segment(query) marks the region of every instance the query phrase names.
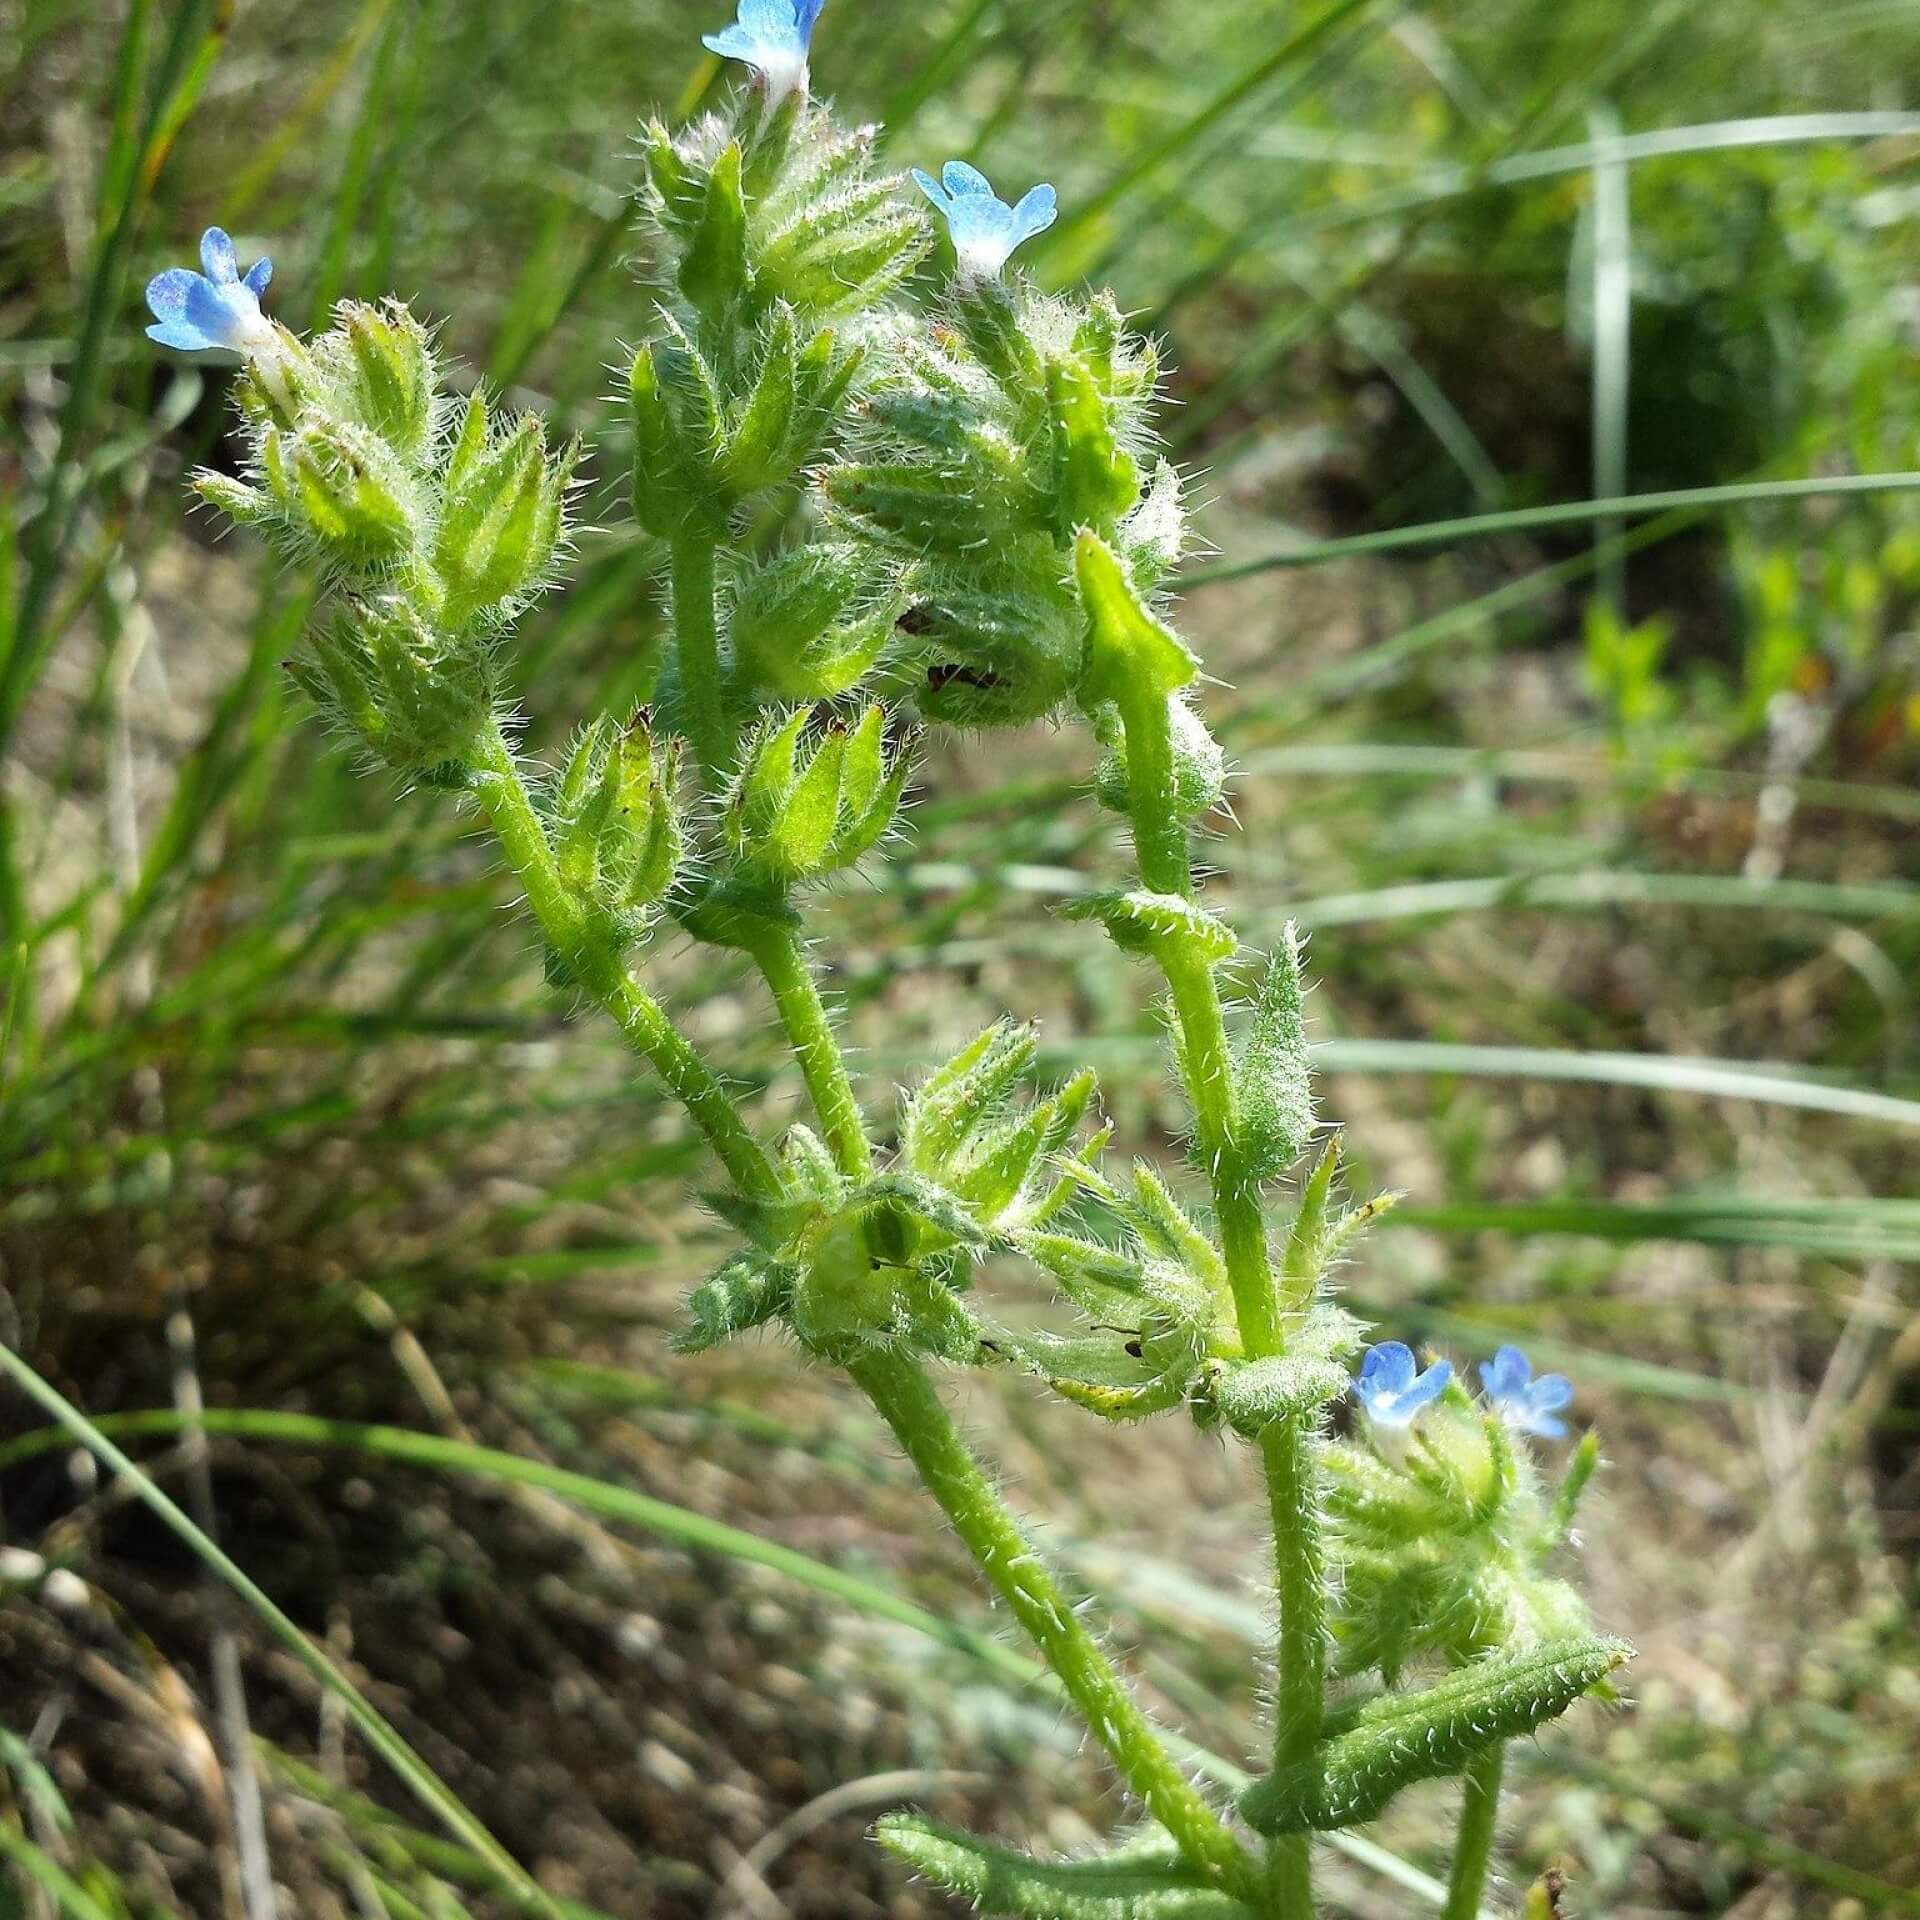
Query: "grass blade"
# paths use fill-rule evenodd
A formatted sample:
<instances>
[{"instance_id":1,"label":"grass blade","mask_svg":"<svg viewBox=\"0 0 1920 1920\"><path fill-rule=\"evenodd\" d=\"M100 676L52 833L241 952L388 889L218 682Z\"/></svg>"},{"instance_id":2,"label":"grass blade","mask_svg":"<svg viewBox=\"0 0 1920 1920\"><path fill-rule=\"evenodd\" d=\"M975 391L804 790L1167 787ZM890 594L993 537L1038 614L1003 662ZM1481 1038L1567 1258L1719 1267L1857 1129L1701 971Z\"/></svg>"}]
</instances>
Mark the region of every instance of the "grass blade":
<instances>
[{"instance_id":1,"label":"grass blade","mask_svg":"<svg viewBox=\"0 0 1920 1920\"><path fill-rule=\"evenodd\" d=\"M534 1910L552 1920L563 1920L552 1901L337 1667L236 1563L88 1417L70 1403L9 1347L0 1346L0 1370L124 1483L143 1504L258 1614L269 1630L326 1690L340 1699L347 1716L380 1757L459 1842L481 1858L534 1902ZM220 1430L218 1420L208 1417L208 1430Z\"/></svg>"}]
</instances>

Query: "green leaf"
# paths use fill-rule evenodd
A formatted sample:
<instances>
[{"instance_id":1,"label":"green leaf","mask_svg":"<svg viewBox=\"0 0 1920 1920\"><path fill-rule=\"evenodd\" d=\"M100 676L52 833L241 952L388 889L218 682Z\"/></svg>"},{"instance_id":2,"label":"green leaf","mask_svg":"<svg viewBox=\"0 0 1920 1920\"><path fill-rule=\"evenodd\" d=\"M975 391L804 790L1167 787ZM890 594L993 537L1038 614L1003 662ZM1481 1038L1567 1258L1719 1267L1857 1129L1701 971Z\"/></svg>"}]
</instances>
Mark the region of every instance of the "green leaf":
<instances>
[{"instance_id":1,"label":"green leaf","mask_svg":"<svg viewBox=\"0 0 1920 1920\"><path fill-rule=\"evenodd\" d=\"M1159 958L1171 952L1195 955L1210 963L1224 960L1237 951L1238 940L1229 927L1183 896L1138 890L1091 895L1063 906L1059 911L1069 919L1099 921L1119 948L1132 955Z\"/></svg>"},{"instance_id":2,"label":"green leaf","mask_svg":"<svg viewBox=\"0 0 1920 1920\"><path fill-rule=\"evenodd\" d=\"M889 1816L875 1827L875 1839L929 1880L972 1902L981 1914L1019 1916L1023 1920L1250 1920L1248 1908L1203 1880L1171 1849L1155 1854L1128 1852L1117 1857L1050 1863L908 1813Z\"/></svg>"},{"instance_id":3,"label":"green leaf","mask_svg":"<svg viewBox=\"0 0 1920 1920\"><path fill-rule=\"evenodd\" d=\"M1269 1178L1284 1171L1303 1153L1316 1122L1304 1020L1300 937L1297 928L1289 923L1275 951L1235 1064L1233 1136L1255 1178Z\"/></svg>"},{"instance_id":4,"label":"green leaf","mask_svg":"<svg viewBox=\"0 0 1920 1920\"><path fill-rule=\"evenodd\" d=\"M704 319L717 325L729 320L746 294L750 279L747 245L747 224L742 185L742 154L736 141L723 150L710 172L698 224L694 227L677 273L682 293Z\"/></svg>"},{"instance_id":5,"label":"green leaf","mask_svg":"<svg viewBox=\"0 0 1920 1920\"><path fill-rule=\"evenodd\" d=\"M1096 532L1082 531L1075 545L1075 577L1092 628L1081 691L1083 701L1093 705L1112 700L1128 711L1149 693L1164 697L1187 685L1198 673L1198 661L1191 651L1143 602L1123 562Z\"/></svg>"},{"instance_id":6,"label":"green leaf","mask_svg":"<svg viewBox=\"0 0 1920 1920\"><path fill-rule=\"evenodd\" d=\"M1246 1437L1257 1438L1266 1428L1281 1421L1316 1414L1347 1391L1350 1381L1345 1367L1307 1355L1285 1354L1244 1363L1221 1365L1209 1384L1212 1402L1228 1425Z\"/></svg>"},{"instance_id":7,"label":"green leaf","mask_svg":"<svg viewBox=\"0 0 1920 1920\"><path fill-rule=\"evenodd\" d=\"M799 410L797 344L791 311L783 307L777 314L763 352L757 380L731 438L725 462L726 481L735 496L742 499L787 480L807 454L807 448L795 444L796 417Z\"/></svg>"},{"instance_id":8,"label":"green leaf","mask_svg":"<svg viewBox=\"0 0 1920 1920\"><path fill-rule=\"evenodd\" d=\"M676 1350L686 1353L705 1352L738 1334L768 1323L788 1309L800 1274L792 1264L752 1251L737 1253L689 1294L688 1309L692 1323L673 1337Z\"/></svg>"},{"instance_id":9,"label":"green leaf","mask_svg":"<svg viewBox=\"0 0 1920 1920\"><path fill-rule=\"evenodd\" d=\"M1631 1657L1632 1649L1620 1640L1584 1636L1551 1641L1523 1651L1495 1654L1450 1674L1427 1689L1383 1693L1341 1717L1346 1723L1319 1745L1315 1779L1266 1777L1241 1797L1242 1813L1257 1830L1269 1834L1360 1825L1374 1818L1401 1789L1415 1781L1458 1774L1475 1755L1500 1741L1530 1733L1559 1715Z\"/></svg>"},{"instance_id":10,"label":"green leaf","mask_svg":"<svg viewBox=\"0 0 1920 1920\"><path fill-rule=\"evenodd\" d=\"M1139 465L1119 444L1103 397L1088 368L1076 357L1054 360L1047 368L1047 389L1052 438L1054 508L1059 529L1064 535L1084 526L1110 536L1118 520L1136 503L1140 484Z\"/></svg>"}]
</instances>

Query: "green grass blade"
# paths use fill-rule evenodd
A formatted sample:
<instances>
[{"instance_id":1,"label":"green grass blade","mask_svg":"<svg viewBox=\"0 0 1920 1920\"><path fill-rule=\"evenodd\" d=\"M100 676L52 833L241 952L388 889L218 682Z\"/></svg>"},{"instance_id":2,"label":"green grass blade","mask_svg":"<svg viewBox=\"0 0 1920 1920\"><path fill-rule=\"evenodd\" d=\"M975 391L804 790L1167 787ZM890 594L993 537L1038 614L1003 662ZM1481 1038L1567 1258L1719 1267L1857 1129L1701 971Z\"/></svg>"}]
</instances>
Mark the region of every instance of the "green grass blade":
<instances>
[{"instance_id":1,"label":"green grass blade","mask_svg":"<svg viewBox=\"0 0 1920 1920\"><path fill-rule=\"evenodd\" d=\"M1920 491L1920 471L1814 477L1634 494L1514 509L1329 540L1307 541L1260 559L1225 563L1194 570L1179 577L1181 590L1245 578L1278 569L1324 564L1333 560L1437 546L1546 528L1792 500Z\"/></svg>"},{"instance_id":2,"label":"green grass blade","mask_svg":"<svg viewBox=\"0 0 1920 1920\"><path fill-rule=\"evenodd\" d=\"M9 1348L0 1345L0 1370L129 1487L136 1497L257 1613L274 1636L343 1706L348 1719L415 1796L440 1819L452 1835L535 1902L535 1910L550 1920L562 1920L552 1901L367 1700L252 1579L94 1423Z\"/></svg>"},{"instance_id":3,"label":"green grass blade","mask_svg":"<svg viewBox=\"0 0 1920 1920\"><path fill-rule=\"evenodd\" d=\"M116 1920L114 1916L62 1867L5 1821L0 1819L0 1856L12 1861L33 1885L51 1898L63 1920Z\"/></svg>"},{"instance_id":4,"label":"green grass blade","mask_svg":"<svg viewBox=\"0 0 1920 1920\"><path fill-rule=\"evenodd\" d=\"M1328 1040L1314 1048L1315 1065L1330 1073L1453 1075L1631 1087L1823 1112L1904 1128L1920 1128L1920 1101L1802 1076L1771 1066L1700 1057L1564 1051L1542 1048L1357 1038Z\"/></svg>"}]
</instances>

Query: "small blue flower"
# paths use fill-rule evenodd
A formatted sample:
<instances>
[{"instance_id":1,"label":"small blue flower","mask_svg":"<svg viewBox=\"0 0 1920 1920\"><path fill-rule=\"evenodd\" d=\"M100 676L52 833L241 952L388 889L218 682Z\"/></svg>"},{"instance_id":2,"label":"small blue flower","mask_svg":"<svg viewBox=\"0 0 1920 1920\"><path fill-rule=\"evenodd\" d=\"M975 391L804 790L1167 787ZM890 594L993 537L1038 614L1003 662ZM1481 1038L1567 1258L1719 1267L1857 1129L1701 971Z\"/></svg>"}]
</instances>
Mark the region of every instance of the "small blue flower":
<instances>
[{"instance_id":1,"label":"small blue flower","mask_svg":"<svg viewBox=\"0 0 1920 1920\"><path fill-rule=\"evenodd\" d=\"M230 237L219 228L208 228L201 242L202 273L180 268L166 270L151 280L145 297L157 323L147 328L148 336L163 345L184 351L225 350L253 357L273 345L276 330L260 309L260 297L271 279L271 260L263 257L241 278Z\"/></svg>"},{"instance_id":2,"label":"small blue flower","mask_svg":"<svg viewBox=\"0 0 1920 1920\"><path fill-rule=\"evenodd\" d=\"M1419 1411L1444 1391L1453 1376L1451 1362L1439 1358L1420 1373L1415 1355L1406 1344L1395 1341L1372 1346L1367 1352L1353 1390L1374 1425L1392 1429L1407 1428Z\"/></svg>"},{"instance_id":3,"label":"small blue flower","mask_svg":"<svg viewBox=\"0 0 1920 1920\"><path fill-rule=\"evenodd\" d=\"M1479 1373L1487 1399L1511 1427L1537 1436L1556 1439L1564 1436L1568 1427L1555 1415L1570 1404L1575 1392L1568 1377L1554 1372L1534 1378L1531 1364L1524 1352L1512 1345L1502 1346L1491 1361L1480 1364Z\"/></svg>"},{"instance_id":4,"label":"small blue flower","mask_svg":"<svg viewBox=\"0 0 1920 1920\"><path fill-rule=\"evenodd\" d=\"M1057 196L1052 185L1037 185L1013 207L997 198L985 176L967 163L956 160L945 165L940 181L916 168L912 176L934 206L947 218L962 277L996 278L1016 247L1052 226L1057 216Z\"/></svg>"},{"instance_id":5,"label":"small blue flower","mask_svg":"<svg viewBox=\"0 0 1920 1920\"><path fill-rule=\"evenodd\" d=\"M713 53L750 64L764 77L773 100L807 86L811 36L825 0L739 0L737 21L719 33L703 36L703 44Z\"/></svg>"}]
</instances>

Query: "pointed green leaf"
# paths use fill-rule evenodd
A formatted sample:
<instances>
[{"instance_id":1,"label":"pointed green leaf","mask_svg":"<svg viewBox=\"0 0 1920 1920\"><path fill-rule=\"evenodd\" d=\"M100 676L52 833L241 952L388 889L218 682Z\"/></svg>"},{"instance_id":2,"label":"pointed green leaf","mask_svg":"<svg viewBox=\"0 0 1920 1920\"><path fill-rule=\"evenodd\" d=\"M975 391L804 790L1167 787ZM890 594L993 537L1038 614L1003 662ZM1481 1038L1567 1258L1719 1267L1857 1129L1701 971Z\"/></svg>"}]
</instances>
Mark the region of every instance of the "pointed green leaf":
<instances>
[{"instance_id":1,"label":"pointed green leaf","mask_svg":"<svg viewBox=\"0 0 1920 1920\"><path fill-rule=\"evenodd\" d=\"M1304 1020L1300 934L1289 922L1272 957L1269 970L1238 1053L1235 1066L1233 1136L1255 1178L1268 1178L1284 1171L1303 1153L1316 1122Z\"/></svg>"},{"instance_id":2,"label":"pointed green leaf","mask_svg":"<svg viewBox=\"0 0 1920 1920\"><path fill-rule=\"evenodd\" d=\"M1268 1776L1242 1795L1241 1809L1256 1830L1271 1834L1311 1828L1327 1830L1361 1824L1375 1817L1401 1789L1415 1781L1458 1774L1474 1756L1501 1741L1530 1733L1559 1715L1631 1657L1632 1648L1618 1640L1583 1635L1480 1659L1422 1690L1396 1690L1379 1695L1341 1717L1318 1751L1318 1782Z\"/></svg>"},{"instance_id":3,"label":"pointed green leaf","mask_svg":"<svg viewBox=\"0 0 1920 1920\"><path fill-rule=\"evenodd\" d=\"M1088 368L1076 356L1052 361L1047 368L1047 389L1052 438L1053 486L1057 523L1064 534L1085 526L1110 537L1117 521L1134 506L1141 485L1138 464L1118 443L1105 402Z\"/></svg>"},{"instance_id":4,"label":"pointed green leaf","mask_svg":"<svg viewBox=\"0 0 1920 1920\"><path fill-rule=\"evenodd\" d=\"M718 324L729 319L746 293L750 276L747 243L747 223L742 184L742 155L737 141L724 150L711 168L699 219L680 264L678 278L682 293L704 319Z\"/></svg>"},{"instance_id":5,"label":"pointed green leaf","mask_svg":"<svg viewBox=\"0 0 1920 1920\"><path fill-rule=\"evenodd\" d=\"M1020 1920L1250 1920L1248 1908L1205 1882L1171 1847L1159 1853L1129 1851L1116 1857L1048 1862L935 1823L915 1813L891 1814L875 1828L875 1839L929 1880L973 1903L982 1915L1018 1916Z\"/></svg>"},{"instance_id":6,"label":"pointed green leaf","mask_svg":"<svg viewBox=\"0 0 1920 1920\"><path fill-rule=\"evenodd\" d=\"M1189 683L1198 672L1198 661L1185 644L1148 609L1121 560L1096 532L1083 530L1075 544L1075 576L1092 631L1081 693L1089 704L1115 700L1125 711L1150 693L1164 698Z\"/></svg>"},{"instance_id":7,"label":"pointed green leaf","mask_svg":"<svg viewBox=\"0 0 1920 1920\"><path fill-rule=\"evenodd\" d=\"M688 1310L692 1324L675 1335L674 1346L683 1353L703 1352L740 1333L767 1323L787 1310L799 1278L797 1267L750 1250L737 1253L689 1295Z\"/></svg>"}]
</instances>

